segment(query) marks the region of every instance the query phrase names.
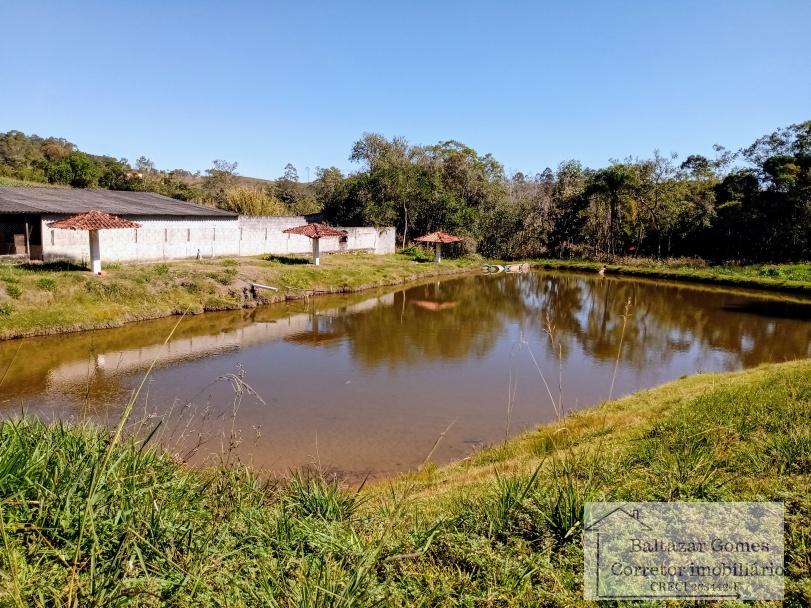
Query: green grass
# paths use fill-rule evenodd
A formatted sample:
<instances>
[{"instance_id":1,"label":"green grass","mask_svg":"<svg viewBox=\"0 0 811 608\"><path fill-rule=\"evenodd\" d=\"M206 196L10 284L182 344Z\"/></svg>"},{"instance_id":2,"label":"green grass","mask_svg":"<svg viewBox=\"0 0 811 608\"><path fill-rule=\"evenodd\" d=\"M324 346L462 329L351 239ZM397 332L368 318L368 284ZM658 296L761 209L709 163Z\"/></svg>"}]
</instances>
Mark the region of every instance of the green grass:
<instances>
[{"instance_id":1,"label":"green grass","mask_svg":"<svg viewBox=\"0 0 811 608\"><path fill-rule=\"evenodd\" d=\"M699 259L675 259L658 261L644 258L624 258L617 263L605 264L591 261L544 259L534 261L537 266L552 269L581 270L594 271L606 266L606 274L628 275L716 284L756 289L776 290L804 294L811 294L811 263L794 264L717 265L711 266Z\"/></svg>"},{"instance_id":2,"label":"green grass","mask_svg":"<svg viewBox=\"0 0 811 608\"><path fill-rule=\"evenodd\" d=\"M278 287L278 292L260 292L263 302L304 296L319 292L348 292L380 286L397 284L425 277L476 269L480 263L477 258L448 259L440 265L418 263L404 255L379 256L347 254L324 256L320 267L311 266L305 258L232 258L154 263L105 265L103 277L95 276L76 266L64 263L0 265L0 339L117 326L133 321L169 316L188 310L192 313L255 306L257 302L245 296L244 290L253 282Z\"/></svg>"},{"instance_id":3,"label":"green grass","mask_svg":"<svg viewBox=\"0 0 811 608\"><path fill-rule=\"evenodd\" d=\"M580 412L445 468L434 467L359 489L344 488L323 476L298 474L286 480L262 482L247 468L232 465L192 471L167 455L128 439L117 445L114 432L87 426L49 426L29 420L0 423L0 606L65 605L69 597L82 606L582 606L581 515L586 500L777 500L786 503L786 606L808 606L811 598L811 360L759 367L745 372L694 376Z\"/></svg>"},{"instance_id":4,"label":"green grass","mask_svg":"<svg viewBox=\"0 0 811 608\"><path fill-rule=\"evenodd\" d=\"M429 248L413 245L403 249L399 252L403 256L418 262L430 262L434 261L435 255Z\"/></svg>"},{"instance_id":5,"label":"green grass","mask_svg":"<svg viewBox=\"0 0 811 608\"><path fill-rule=\"evenodd\" d=\"M188 311L195 314L210 310L226 310L321 293L340 293L408 282L438 275L478 270L483 262L478 256L444 259L440 265L429 262L430 254L419 248L409 248L401 254L379 256L356 254L323 256L320 268L309 264L307 257L277 256L214 259L132 264L107 264L104 276L98 277L71 263L0 265L0 339L120 326L128 322L163 317ZM743 287L811 294L811 268L810 264L705 267L696 260L659 262L629 259L622 265L607 266L610 273L704 282ZM603 265L594 262L539 260L534 265L547 268L594 271ZM259 291L259 302L244 296L251 282L278 287L279 292Z\"/></svg>"}]
</instances>

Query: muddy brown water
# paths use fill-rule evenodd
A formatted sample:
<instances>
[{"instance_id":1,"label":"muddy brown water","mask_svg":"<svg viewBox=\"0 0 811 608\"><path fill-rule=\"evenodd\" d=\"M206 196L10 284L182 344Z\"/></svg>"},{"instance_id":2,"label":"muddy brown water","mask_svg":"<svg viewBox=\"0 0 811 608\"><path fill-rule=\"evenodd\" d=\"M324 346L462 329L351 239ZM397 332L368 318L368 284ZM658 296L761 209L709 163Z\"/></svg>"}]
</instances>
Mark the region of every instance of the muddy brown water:
<instances>
[{"instance_id":1,"label":"muddy brown water","mask_svg":"<svg viewBox=\"0 0 811 608\"><path fill-rule=\"evenodd\" d=\"M122 328L0 343L0 403L1 416L16 416L23 411L49 419L87 419L112 424L154 359L158 362L140 394L134 416L144 430L162 422L155 438L180 454L194 453L192 463L207 462L230 451L230 456L277 473L313 464L357 480L368 474L376 478L420 466L446 429L431 458L438 464L465 457L480 446L492 444L556 417L553 400L561 399L566 411L593 405L608 397L622 334L626 304L631 301L614 386L615 397L697 372L722 371L811 356L811 299L675 283L545 271L506 275L464 275L402 288L300 301L243 311L184 317L167 346L162 345L178 318L133 324ZM234 377L241 377L257 394L245 391L234 416Z\"/></svg>"}]
</instances>

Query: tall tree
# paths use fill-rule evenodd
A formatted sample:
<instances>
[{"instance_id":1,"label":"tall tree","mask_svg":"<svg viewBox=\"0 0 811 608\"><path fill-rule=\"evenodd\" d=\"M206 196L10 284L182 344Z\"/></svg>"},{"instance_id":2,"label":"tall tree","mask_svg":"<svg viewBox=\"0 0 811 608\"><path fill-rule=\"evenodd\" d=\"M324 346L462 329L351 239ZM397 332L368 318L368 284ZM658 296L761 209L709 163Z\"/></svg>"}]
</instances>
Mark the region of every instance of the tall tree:
<instances>
[{"instance_id":1,"label":"tall tree","mask_svg":"<svg viewBox=\"0 0 811 608\"><path fill-rule=\"evenodd\" d=\"M212 162L212 167L206 170L206 175L203 180L202 186L205 197L207 201L216 205L224 205L226 201L226 190L236 185L238 162L229 162L221 159L217 159Z\"/></svg>"}]
</instances>

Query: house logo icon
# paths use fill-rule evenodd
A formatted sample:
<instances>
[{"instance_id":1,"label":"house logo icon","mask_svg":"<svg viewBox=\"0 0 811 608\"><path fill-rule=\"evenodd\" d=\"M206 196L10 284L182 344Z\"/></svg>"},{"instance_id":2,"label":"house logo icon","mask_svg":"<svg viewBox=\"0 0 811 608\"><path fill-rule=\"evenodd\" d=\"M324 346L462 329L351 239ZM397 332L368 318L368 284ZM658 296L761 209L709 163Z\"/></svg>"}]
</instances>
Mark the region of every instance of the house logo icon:
<instances>
[{"instance_id":1,"label":"house logo icon","mask_svg":"<svg viewBox=\"0 0 811 608\"><path fill-rule=\"evenodd\" d=\"M629 523L639 527L640 530L650 531L652 529L641 520L639 508L635 508L627 510L623 507L616 507L601 516L585 527L585 532L608 532L614 529L621 528L623 532L628 531L629 527Z\"/></svg>"}]
</instances>

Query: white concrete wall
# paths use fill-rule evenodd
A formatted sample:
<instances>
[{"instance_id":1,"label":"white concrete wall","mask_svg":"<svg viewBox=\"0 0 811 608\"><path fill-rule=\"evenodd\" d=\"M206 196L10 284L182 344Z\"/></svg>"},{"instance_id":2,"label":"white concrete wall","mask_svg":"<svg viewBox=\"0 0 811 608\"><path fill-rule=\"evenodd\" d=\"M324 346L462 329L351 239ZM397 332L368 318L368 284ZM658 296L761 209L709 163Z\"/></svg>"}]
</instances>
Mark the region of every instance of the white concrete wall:
<instances>
[{"instance_id":1,"label":"white concrete wall","mask_svg":"<svg viewBox=\"0 0 811 608\"><path fill-rule=\"evenodd\" d=\"M243 216L231 219L203 218L143 217L127 216L142 225L140 229L107 230L100 233L102 259L108 261L140 261L161 260L223 256L246 256L266 254L307 254L311 252L311 240L305 236L284 234L285 229L306 224L305 217L255 217ZM65 259L82 261L89 259L89 237L86 231L51 229L46 224L66 216L62 215L51 215L42 217L43 259L47 261ZM321 239L321 253L342 251L367 251L378 254L394 253L395 247L395 228L349 227L346 243L340 244L338 236Z\"/></svg>"}]
</instances>

